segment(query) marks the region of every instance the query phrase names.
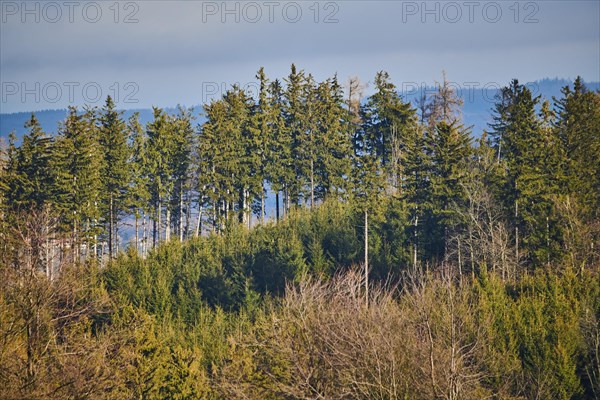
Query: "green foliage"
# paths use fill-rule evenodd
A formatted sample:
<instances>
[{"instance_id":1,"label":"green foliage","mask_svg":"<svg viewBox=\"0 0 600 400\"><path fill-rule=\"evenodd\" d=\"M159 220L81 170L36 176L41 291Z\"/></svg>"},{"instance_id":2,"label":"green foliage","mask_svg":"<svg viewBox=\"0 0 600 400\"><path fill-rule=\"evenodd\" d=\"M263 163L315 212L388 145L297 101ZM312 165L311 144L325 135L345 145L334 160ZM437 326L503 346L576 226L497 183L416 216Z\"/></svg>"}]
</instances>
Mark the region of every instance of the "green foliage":
<instances>
[{"instance_id":1,"label":"green foliage","mask_svg":"<svg viewBox=\"0 0 600 400\"><path fill-rule=\"evenodd\" d=\"M175 116L155 107L153 121L143 127L135 114L126 124L109 97L103 110L71 108L56 137L46 136L33 115L20 147L13 136L0 160L0 373L6 398L309 398L588 399L600 394L598 243L598 94L588 92L579 78L551 108L515 80L499 93L491 139L484 133L474 146L469 130L461 126L457 98L446 81L423 107L420 124L411 105L403 102L386 72L377 73L374 93L363 105L351 94L345 111L336 76L319 82L293 65L284 85L258 70L260 89L256 100L236 85L205 107L206 121L195 131L193 111L181 108ZM118 226L132 214L135 218L135 243L119 253ZM266 220L265 200L268 189L276 193L278 207L275 220ZM355 272L368 249L368 302L364 274ZM152 246L148 241L147 217L153 219ZM101 243L108 237L110 262Z\"/></svg>"}]
</instances>

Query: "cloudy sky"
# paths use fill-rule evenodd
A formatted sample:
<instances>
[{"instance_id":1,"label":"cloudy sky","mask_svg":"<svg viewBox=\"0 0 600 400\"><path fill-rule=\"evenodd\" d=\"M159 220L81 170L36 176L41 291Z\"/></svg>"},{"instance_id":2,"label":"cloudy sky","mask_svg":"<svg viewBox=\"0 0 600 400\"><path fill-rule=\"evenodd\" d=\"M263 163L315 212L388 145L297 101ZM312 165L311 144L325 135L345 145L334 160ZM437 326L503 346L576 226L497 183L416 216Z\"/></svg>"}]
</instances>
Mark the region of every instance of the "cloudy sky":
<instances>
[{"instance_id":1,"label":"cloudy sky","mask_svg":"<svg viewBox=\"0 0 600 400\"><path fill-rule=\"evenodd\" d=\"M600 81L600 1L350 1L163 1L14 1L0 0L2 15L0 31L0 112L5 113L65 107L69 105L98 104L110 93L121 108L139 108L152 106L196 105L219 95L234 82L251 89L255 86L255 71L263 65L270 79L285 77L291 62L322 80L336 73L342 82L355 75L365 81L370 81L378 70L387 70L398 87L433 83L441 78L441 71L446 70L449 80L458 85L481 87L506 84L513 76L524 82L546 77L572 78L580 74L586 81Z\"/></svg>"}]
</instances>

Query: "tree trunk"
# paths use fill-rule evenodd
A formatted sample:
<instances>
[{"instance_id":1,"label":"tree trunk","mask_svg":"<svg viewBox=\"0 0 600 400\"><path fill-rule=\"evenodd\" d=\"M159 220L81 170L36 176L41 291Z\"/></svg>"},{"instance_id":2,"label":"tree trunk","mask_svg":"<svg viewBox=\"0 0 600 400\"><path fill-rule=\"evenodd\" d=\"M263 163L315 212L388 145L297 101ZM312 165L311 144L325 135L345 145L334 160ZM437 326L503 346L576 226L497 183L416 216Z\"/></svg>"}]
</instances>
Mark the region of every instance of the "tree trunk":
<instances>
[{"instance_id":1,"label":"tree trunk","mask_svg":"<svg viewBox=\"0 0 600 400\"><path fill-rule=\"evenodd\" d=\"M213 221L211 231L212 229L212 233L215 233L217 225L217 201L213 202L212 212L213 216Z\"/></svg>"},{"instance_id":2,"label":"tree trunk","mask_svg":"<svg viewBox=\"0 0 600 400\"><path fill-rule=\"evenodd\" d=\"M368 212L365 208L364 217L364 262L365 284L365 303L368 308L369 302L369 273L368 250Z\"/></svg>"},{"instance_id":3,"label":"tree trunk","mask_svg":"<svg viewBox=\"0 0 600 400\"><path fill-rule=\"evenodd\" d=\"M418 237L417 233L418 225L418 216L415 216L414 229L413 249L413 266L416 271L417 265L417 243Z\"/></svg>"},{"instance_id":4,"label":"tree trunk","mask_svg":"<svg viewBox=\"0 0 600 400\"><path fill-rule=\"evenodd\" d=\"M201 221L203 212L203 208L200 204L199 206L199 210L198 217L195 230L194 236L197 237L200 235L201 225Z\"/></svg>"},{"instance_id":5,"label":"tree trunk","mask_svg":"<svg viewBox=\"0 0 600 400\"><path fill-rule=\"evenodd\" d=\"M142 236L143 234L142 243L142 255L145 257L147 250L149 237L148 232L148 225L146 216L145 212L143 212L142 217L142 226L143 224L142 231Z\"/></svg>"},{"instance_id":6,"label":"tree trunk","mask_svg":"<svg viewBox=\"0 0 600 400\"><path fill-rule=\"evenodd\" d=\"M247 225L248 229L251 229L252 223L252 210L250 200L250 194L249 190L246 190L245 195L246 195L246 199Z\"/></svg>"},{"instance_id":7,"label":"tree trunk","mask_svg":"<svg viewBox=\"0 0 600 400\"><path fill-rule=\"evenodd\" d=\"M183 223L184 225L183 212L183 189L181 185L182 184L180 184L179 215L179 238L180 242L182 242L184 238Z\"/></svg>"},{"instance_id":8,"label":"tree trunk","mask_svg":"<svg viewBox=\"0 0 600 400\"><path fill-rule=\"evenodd\" d=\"M279 222L280 217L280 213L279 196L279 191L276 191L276 196L275 201L276 199L276 221Z\"/></svg>"},{"instance_id":9,"label":"tree trunk","mask_svg":"<svg viewBox=\"0 0 600 400\"><path fill-rule=\"evenodd\" d=\"M111 192L110 196L109 205L109 259L114 257L113 256L113 195Z\"/></svg>"},{"instance_id":10,"label":"tree trunk","mask_svg":"<svg viewBox=\"0 0 600 400\"><path fill-rule=\"evenodd\" d=\"M159 198L157 210L158 215L157 216L157 244L160 243L161 239L162 218L162 206L160 198Z\"/></svg>"},{"instance_id":11,"label":"tree trunk","mask_svg":"<svg viewBox=\"0 0 600 400\"><path fill-rule=\"evenodd\" d=\"M314 162L312 158L311 157L310 166L310 179L311 191L310 204L310 208L313 209L314 205Z\"/></svg>"},{"instance_id":12,"label":"tree trunk","mask_svg":"<svg viewBox=\"0 0 600 400\"><path fill-rule=\"evenodd\" d=\"M171 217L169 204L167 203L166 209L165 228L165 241L168 242L170 241L170 236L171 232L170 227L171 229L170 221L170 217Z\"/></svg>"},{"instance_id":13,"label":"tree trunk","mask_svg":"<svg viewBox=\"0 0 600 400\"><path fill-rule=\"evenodd\" d=\"M263 185L261 193L261 212L260 221L264 226L265 218L265 189Z\"/></svg>"},{"instance_id":14,"label":"tree trunk","mask_svg":"<svg viewBox=\"0 0 600 400\"><path fill-rule=\"evenodd\" d=\"M188 188L188 192L186 202L186 210L185 223L184 238L189 238L190 232L190 223L192 208L192 192L191 188Z\"/></svg>"},{"instance_id":15,"label":"tree trunk","mask_svg":"<svg viewBox=\"0 0 600 400\"><path fill-rule=\"evenodd\" d=\"M139 218L139 213L137 209L135 212L135 245L136 253L139 253L139 222L138 224Z\"/></svg>"},{"instance_id":16,"label":"tree trunk","mask_svg":"<svg viewBox=\"0 0 600 400\"><path fill-rule=\"evenodd\" d=\"M518 266L519 262L519 237L518 216L518 202L516 199L515 202L515 249L516 263Z\"/></svg>"}]
</instances>

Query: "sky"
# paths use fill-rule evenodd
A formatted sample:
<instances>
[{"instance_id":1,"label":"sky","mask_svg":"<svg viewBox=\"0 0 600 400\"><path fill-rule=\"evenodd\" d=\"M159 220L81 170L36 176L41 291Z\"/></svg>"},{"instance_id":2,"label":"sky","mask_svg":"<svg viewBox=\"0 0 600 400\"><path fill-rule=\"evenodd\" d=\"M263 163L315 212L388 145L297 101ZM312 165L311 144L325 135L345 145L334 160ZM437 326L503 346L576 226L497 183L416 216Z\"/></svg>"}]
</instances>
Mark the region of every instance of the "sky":
<instances>
[{"instance_id":1,"label":"sky","mask_svg":"<svg viewBox=\"0 0 600 400\"><path fill-rule=\"evenodd\" d=\"M163 0L123 1L0 1L0 113L64 108L70 105L101 105L109 94L121 109L198 105L219 97L235 82L253 92L256 88L255 72L262 66L270 79L286 77L292 63L321 81L336 74L341 83L355 75L367 84L379 70L386 70L399 89L429 85L442 79L442 70L456 87L496 87L506 85L513 77L525 82L547 77L573 78L580 74L586 81L600 81L600 1L352 1L169 1Z\"/></svg>"}]
</instances>

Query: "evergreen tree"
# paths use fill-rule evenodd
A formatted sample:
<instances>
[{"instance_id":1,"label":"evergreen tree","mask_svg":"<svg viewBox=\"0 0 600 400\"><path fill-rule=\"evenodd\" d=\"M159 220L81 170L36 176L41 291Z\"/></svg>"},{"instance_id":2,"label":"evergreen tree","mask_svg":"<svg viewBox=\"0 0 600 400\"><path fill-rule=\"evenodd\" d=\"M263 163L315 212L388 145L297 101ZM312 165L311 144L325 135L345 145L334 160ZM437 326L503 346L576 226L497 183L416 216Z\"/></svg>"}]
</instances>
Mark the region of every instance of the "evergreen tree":
<instances>
[{"instance_id":1,"label":"evergreen tree","mask_svg":"<svg viewBox=\"0 0 600 400\"><path fill-rule=\"evenodd\" d=\"M431 186L432 226L427 230L432 236L429 253L440 258L446 256L450 232L457 227L460 222L456 210L465 206L464 184L467 177L470 158L472 152L470 132L456 121L449 123L443 120L436 124L433 135L428 138L428 149L431 162L431 169L430 174Z\"/></svg>"},{"instance_id":2,"label":"evergreen tree","mask_svg":"<svg viewBox=\"0 0 600 400\"><path fill-rule=\"evenodd\" d=\"M40 210L46 205L53 200L54 177L51 165L52 139L45 135L36 117L33 113L25 125L29 132L24 136L20 147L16 148L14 133L10 138L5 182L6 186L6 204L14 210L18 209L25 210L35 209Z\"/></svg>"},{"instance_id":3,"label":"evergreen tree","mask_svg":"<svg viewBox=\"0 0 600 400\"><path fill-rule=\"evenodd\" d=\"M350 194L350 177L352 154L352 138L347 129L347 114L343 107L342 92L336 76L319 84L317 95L317 146L316 171L317 181L316 189L318 198L322 199L330 194L346 197Z\"/></svg>"},{"instance_id":4,"label":"evergreen tree","mask_svg":"<svg viewBox=\"0 0 600 400\"><path fill-rule=\"evenodd\" d=\"M293 167L294 161L292 151L293 139L286 123L284 112L285 107L283 90L279 80L274 80L270 85L268 89L269 99L269 118L272 136L269 149L271 155L268 159L266 169L271 188L275 192L276 200L276 219L279 220L285 206L280 204L281 194L287 192L287 188L291 187L295 179L295 173Z\"/></svg>"},{"instance_id":5,"label":"evergreen tree","mask_svg":"<svg viewBox=\"0 0 600 400\"><path fill-rule=\"evenodd\" d=\"M108 224L108 249L109 257L114 257L118 238L118 228L119 216L126 208L125 199L131 172L128 163L130 157L127 136L126 125L122 118L122 113L116 110L112 99L109 95L99 117L100 126L99 142L103 156L103 160L101 173L102 189L104 199L102 207L103 218Z\"/></svg>"},{"instance_id":6,"label":"evergreen tree","mask_svg":"<svg viewBox=\"0 0 600 400\"><path fill-rule=\"evenodd\" d=\"M562 89L562 98L554 99L557 118L555 125L562 149L562 168L564 176L560 186L568 188L569 193L579 198L585 208L586 217L599 218L600 200L598 194L600 190L600 142L600 93L588 91L580 76L575 81L572 90L568 85Z\"/></svg>"},{"instance_id":7,"label":"evergreen tree","mask_svg":"<svg viewBox=\"0 0 600 400\"><path fill-rule=\"evenodd\" d=\"M191 178L190 174L192 149L194 136L194 131L192 127L192 122L193 118L190 111L179 106L179 111L177 116L171 120L172 143L173 151L169 158L169 169L174 172L170 179L174 182L174 192L171 197L172 219L172 223L176 228L179 240L183 240L186 235L187 225L185 221L189 219L189 213L190 213L188 196L191 185Z\"/></svg>"},{"instance_id":8,"label":"evergreen tree","mask_svg":"<svg viewBox=\"0 0 600 400\"><path fill-rule=\"evenodd\" d=\"M413 268L418 267L420 259L425 258L427 253L422 249L428 248L431 241L429 235L434 232L429 232L422 226L431 226L430 222L433 208L431 180L430 176L432 168L431 154L427 150L427 138L423 127L419 126L415 129L411 129L405 137L404 141L403 174L402 200L407 212L410 224L405 231L410 240Z\"/></svg>"},{"instance_id":9,"label":"evergreen tree","mask_svg":"<svg viewBox=\"0 0 600 400\"><path fill-rule=\"evenodd\" d=\"M395 86L390 80L388 73L382 71L377 73L375 79L376 93L369 97L364 112L365 116L364 141L366 151L376 154L387 174L390 188L394 191L400 189L404 178L403 161L406 156L404 147L407 137L414 133L417 119L416 112L409 103L404 103L399 95Z\"/></svg>"},{"instance_id":10,"label":"evergreen tree","mask_svg":"<svg viewBox=\"0 0 600 400\"><path fill-rule=\"evenodd\" d=\"M203 154L202 167L204 173L201 177L201 185L207 199L211 203L213 212L213 227L225 228L224 222L230 217L230 212L235 211L237 201L240 222L248 222L250 211L250 199L249 192L252 182L252 160L248 155L252 138L249 130L252 107L251 99L237 86L233 86L221 99L204 106L207 121L203 124L199 142L199 151Z\"/></svg>"},{"instance_id":11,"label":"evergreen tree","mask_svg":"<svg viewBox=\"0 0 600 400\"><path fill-rule=\"evenodd\" d=\"M127 128L130 144L128 166L131 176L127 193L128 197L127 202L131 213L133 213L135 220L135 248L144 254L148 243L146 217L151 211L150 202L150 188L149 165L146 133L139 120L139 113L135 113L128 119ZM142 238L140 242L139 222L139 221L142 217ZM142 246L140 250L140 243Z\"/></svg>"},{"instance_id":12,"label":"evergreen tree","mask_svg":"<svg viewBox=\"0 0 600 400\"><path fill-rule=\"evenodd\" d=\"M153 107L154 119L147 126L147 137L148 135L147 148L148 170L150 185L150 193L153 210L153 246L156 246L162 239L163 222L165 226L165 232L164 237L168 242L170 233L170 208L169 204L170 196L173 190L174 183L171 178L173 171L172 169L173 165L169 162L172 156L174 149L174 144L172 136L170 118L162 109ZM166 211L167 218L163 218L163 207L167 204Z\"/></svg>"},{"instance_id":13,"label":"evergreen tree","mask_svg":"<svg viewBox=\"0 0 600 400\"><path fill-rule=\"evenodd\" d=\"M256 210L260 221L264 222L266 210L265 209L266 184L268 177L268 163L274 161L271 152L273 146L272 142L274 137L273 132L276 116L273 114L271 100L269 97L269 82L262 66L256 74L260 86L258 96L258 100L253 110L250 125L248 129L250 136L249 154L253 179L251 185L256 195L257 199L259 205Z\"/></svg>"},{"instance_id":14,"label":"evergreen tree","mask_svg":"<svg viewBox=\"0 0 600 400\"><path fill-rule=\"evenodd\" d=\"M69 107L68 116L60 128L53 155L57 186L57 207L62 214L63 228L72 233L72 240L73 256L79 257L79 246L83 240L87 245L95 243L93 239L100 231L99 223L102 185L100 172L103 164L98 138L98 130L94 109L86 109L83 114L78 113L76 107Z\"/></svg>"},{"instance_id":15,"label":"evergreen tree","mask_svg":"<svg viewBox=\"0 0 600 400\"><path fill-rule=\"evenodd\" d=\"M553 220L552 202L549 196L556 186L554 176L546 174L552 167L553 161L549 159L548 154L553 154L551 148L557 144L554 138L544 133L542 122L537 114L536 109L539 104L539 97L534 97L528 88L513 80L509 86L502 89L495 107L494 123L492 125L496 143L499 163L506 163L506 184L501 194L507 215L512 215L512 224L514 228L515 254L517 261L521 260L538 265L550 261L553 246L551 242L556 225Z\"/></svg>"},{"instance_id":16,"label":"evergreen tree","mask_svg":"<svg viewBox=\"0 0 600 400\"><path fill-rule=\"evenodd\" d=\"M298 206L303 189L306 187L306 174L305 174L307 162L310 163L310 155L305 152L307 147L306 138L306 113L305 104L302 97L306 95L305 85L305 76L302 70L298 71L293 63L290 73L286 79L287 86L284 95L285 102L283 111L286 123L286 133L291 137L291 158L293 162L290 166L293 168L294 176L292 180L286 180L286 186L284 189L284 201L286 213L288 212L292 204Z\"/></svg>"}]
</instances>

